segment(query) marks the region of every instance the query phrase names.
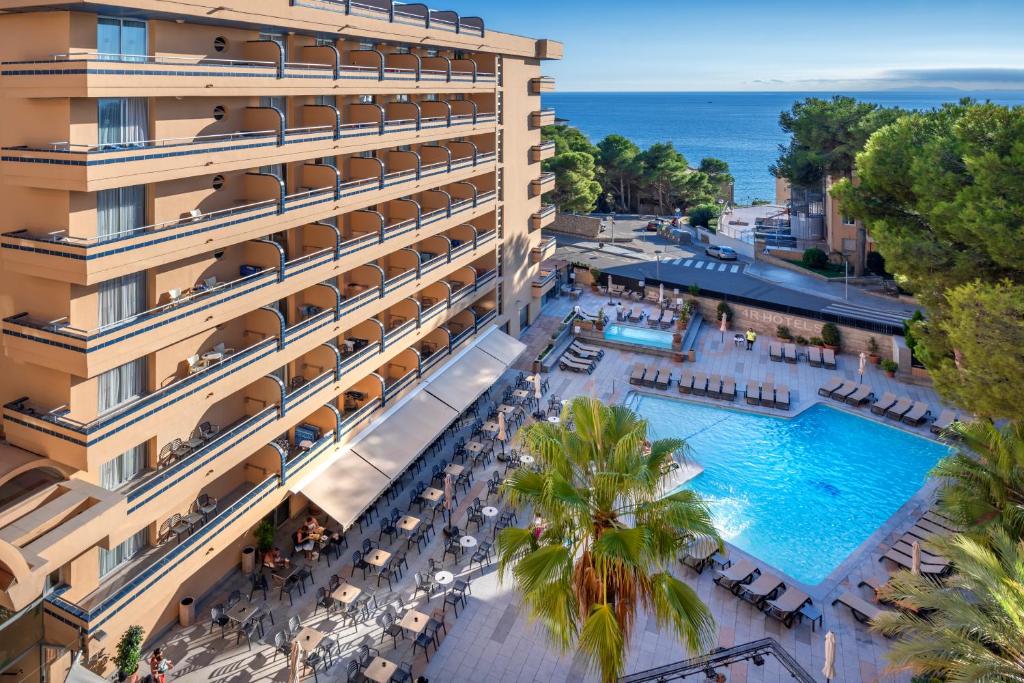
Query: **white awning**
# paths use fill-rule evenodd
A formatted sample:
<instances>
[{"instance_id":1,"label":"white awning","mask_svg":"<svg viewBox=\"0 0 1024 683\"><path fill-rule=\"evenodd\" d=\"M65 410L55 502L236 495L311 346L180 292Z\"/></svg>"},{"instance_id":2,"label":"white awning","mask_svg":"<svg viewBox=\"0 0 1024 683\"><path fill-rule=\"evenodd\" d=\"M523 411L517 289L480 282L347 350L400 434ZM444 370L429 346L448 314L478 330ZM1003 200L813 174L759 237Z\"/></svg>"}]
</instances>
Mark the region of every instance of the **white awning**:
<instances>
[{"instance_id":1,"label":"white awning","mask_svg":"<svg viewBox=\"0 0 1024 683\"><path fill-rule=\"evenodd\" d=\"M388 477L361 458L352 453L348 453L309 481L300 491L331 517L347 529L380 494L390 483Z\"/></svg>"},{"instance_id":2,"label":"white awning","mask_svg":"<svg viewBox=\"0 0 1024 683\"><path fill-rule=\"evenodd\" d=\"M461 413L499 378L507 368L505 364L476 347L472 347L462 354L456 362L430 381L426 386L425 391L454 409L457 413Z\"/></svg>"},{"instance_id":3,"label":"white awning","mask_svg":"<svg viewBox=\"0 0 1024 683\"><path fill-rule=\"evenodd\" d=\"M352 451L391 478L397 477L460 414L456 411L425 391L412 396L394 412L382 418L352 445Z\"/></svg>"},{"instance_id":4,"label":"white awning","mask_svg":"<svg viewBox=\"0 0 1024 683\"><path fill-rule=\"evenodd\" d=\"M518 340L496 328L494 328L481 337L476 347L499 360L507 366L511 366L526 349L526 345Z\"/></svg>"}]
</instances>

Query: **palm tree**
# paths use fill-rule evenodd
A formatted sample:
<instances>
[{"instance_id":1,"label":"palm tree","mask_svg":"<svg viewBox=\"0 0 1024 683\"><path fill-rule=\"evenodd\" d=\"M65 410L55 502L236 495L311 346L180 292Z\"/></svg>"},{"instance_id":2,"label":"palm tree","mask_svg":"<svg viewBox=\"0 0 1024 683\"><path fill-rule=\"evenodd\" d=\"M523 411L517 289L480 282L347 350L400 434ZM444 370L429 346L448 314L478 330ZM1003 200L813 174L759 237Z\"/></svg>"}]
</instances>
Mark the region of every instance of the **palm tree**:
<instances>
[{"instance_id":1,"label":"palm tree","mask_svg":"<svg viewBox=\"0 0 1024 683\"><path fill-rule=\"evenodd\" d=\"M873 627L888 636L900 637L891 647L888 656L893 668L952 682L974 683L1024 681L1024 601L1024 542L1017 542L997 526L982 540L958 534L935 544L956 567L957 573L943 582L903 571L894 575L884 590L884 597L905 606L913 606L915 611L889 611L875 619Z\"/></svg>"},{"instance_id":2,"label":"palm tree","mask_svg":"<svg viewBox=\"0 0 1024 683\"><path fill-rule=\"evenodd\" d=\"M1002 526L1015 541L1024 538L1024 420L1009 423L1000 429L989 421L980 421L958 426L956 432L962 439L962 447L957 453L942 460L933 471L933 475L944 480L938 495L939 503L945 513L962 526L966 534L983 534L988 527L994 525Z\"/></svg>"},{"instance_id":3,"label":"palm tree","mask_svg":"<svg viewBox=\"0 0 1024 683\"><path fill-rule=\"evenodd\" d=\"M530 507L542 521L538 527L504 529L498 537L499 577L503 581L510 571L530 612L544 624L554 642L565 652L574 644L605 683L613 682L623 673L626 652L638 611L642 608L653 614L661 627L672 629L692 652L704 652L713 644L714 628L712 616L691 587L674 577L669 570L688 542L701 535L720 543L708 507L687 489L662 497L662 477L676 465L673 455L686 447L679 438L647 442L647 422L624 406L607 406L593 398L577 397L565 408L561 424L540 421L526 428L521 440L537 459L537 471L518 470L508 477L503 487L513 505ZM564 426L570 416L575 427Z\"/></svg>"}]
</instances>

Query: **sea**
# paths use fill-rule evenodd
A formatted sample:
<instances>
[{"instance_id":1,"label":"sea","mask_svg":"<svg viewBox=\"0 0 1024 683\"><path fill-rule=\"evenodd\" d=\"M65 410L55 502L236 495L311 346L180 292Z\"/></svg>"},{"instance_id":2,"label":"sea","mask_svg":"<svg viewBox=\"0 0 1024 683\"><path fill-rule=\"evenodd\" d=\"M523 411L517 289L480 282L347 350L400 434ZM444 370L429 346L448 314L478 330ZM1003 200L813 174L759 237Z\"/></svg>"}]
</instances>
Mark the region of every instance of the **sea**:
<instances>
[{"instance_id":1,"label":"sea","mask_svg":"<svg viewBox=\"0 0 1024 683\"><path fill-rule=\"evenodd\" d=\"M779 146L788 141L778 124L779 114L807 96L830 97L833 93L770 92L586 93L548 93L543 98L544 106L555 108L557 117L580 129L595 143L609 134L618 133L631 139L643 149L657 142L671 141L695 167L703 157L716 157L727 161L735 178L735 202L741 205L760 199L774 201L774 180L768 169L778 155ZM1008 105L1024 105L1024 92L1003 91L997 92L938 91L890 91L844 93L882 106L926 110L967 97Z\"/></svg>"}]
</instances>

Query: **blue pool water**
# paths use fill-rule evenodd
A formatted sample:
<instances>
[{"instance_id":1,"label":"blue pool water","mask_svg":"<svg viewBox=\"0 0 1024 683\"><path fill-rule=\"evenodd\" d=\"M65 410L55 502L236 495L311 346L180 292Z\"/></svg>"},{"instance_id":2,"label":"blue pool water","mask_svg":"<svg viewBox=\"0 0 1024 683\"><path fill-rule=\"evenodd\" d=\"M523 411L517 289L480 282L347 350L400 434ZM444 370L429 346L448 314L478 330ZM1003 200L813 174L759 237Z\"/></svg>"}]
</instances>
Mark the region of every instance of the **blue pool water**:
<instances>
[{"instance_id":1,"label":"blue pool water","mask_svg":"<svg viewBox=\"0 0 1024 683\"><path fill-rule=\"evenodd\" d=\"M613 323L605 327L604 336L606 340L661 349L671 349L673 333L659 330L629 326Z\"/></svg>"},{"instance_id":2,"label":"blue pool water","mask_svg":"<svg viewBox=\"0 0 1024 683\"><path fill-rule=\"evenodd\" d=\"M685 401L633 393L626 402L647 420L653 438L681 437L689 443L690 457L705 469L687 484L710 502L718 529L729 542L807 585L820 583L922 486L931 467L949 451L944 445L819 403L792 420L714 407Z\"/></svg>"}]
</instances>

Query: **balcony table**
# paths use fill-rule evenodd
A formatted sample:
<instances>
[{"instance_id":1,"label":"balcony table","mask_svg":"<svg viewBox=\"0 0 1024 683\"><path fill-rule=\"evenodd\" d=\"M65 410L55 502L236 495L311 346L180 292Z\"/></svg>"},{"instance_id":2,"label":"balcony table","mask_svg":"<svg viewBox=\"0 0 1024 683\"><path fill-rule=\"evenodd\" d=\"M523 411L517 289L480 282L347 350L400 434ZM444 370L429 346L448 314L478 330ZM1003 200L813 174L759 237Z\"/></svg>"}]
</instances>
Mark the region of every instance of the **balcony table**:
<instances>
[{"instance_id":1,"label":"balcony table","mask_svg":"<svg viewBox=\"0 0 1024 683\"><path fill-rule=\"evenodd\" d=\"M452 463L448 465L445 469L445 473L450 475L454 477L457 477L464 472L464 466Z\"/></svg>"},{"instance_id":2,"label":"balcony table","mask_svg":"<svg viewBox=\"0 0 1024 683\"><path fill-rule=\"evenodd\" d=\"M364 669L363 674L367 679L376 683L389 683L392 677L397 670L397 665L390 661L381 657L377 657Z\"/></svg>"},{"instance_id":3,"label":"balcony table","mask_svg":"<svg viewBox=\"0 0 1024 683\"><path fill-rule=\"evenodd\" d=\"M224 358L224 354L222 352L213 351L202 354L202 360L209 364L213 364L221 362Z\"/></svg>"},{"instance_id":4,"label":"balcony table","mask_svg":"<svg viewBox=\"0 0 1024 683\"><path fill-rule=\"evenodd\" d=\"M377 567L383 567L391 557L391 553L380 549L375 549L363 557L368 563Z\"/></svg>"},{"instance_id":5,"label":"balcony table","mask_svg":"<svg viewBox=\"0 0 1024 683\"><path fill-rule=\"evenodd\" d=\"M399 623L403 628L416 635L422 632L429 620L428 616L415 610L410 609L402 618Z\"/></svg>"},{"instance_id":6,"label":"balcony table","mask_svg":"<svg viewBox=\"0 0 1024 683\"><path fill-rule=\"evenodd\" d=\"M444 496L443 491L432 487L429 487L420 494L421 498L430 502L436 502Z\"/></svg>"},{"instance_id":7,"label":"balcony table","mask_svg":"<svg viewBox=\"0 0 1024 683\"><path fill-rule=\"evenodd\" d=\"M309 653L315 650L326 635L317 630L309 627L304 627L299 633L296 639L300 647L304 652Z\"/></svg>"},{"instance_id":8,"label":"balcony table","mask_svg":"<svg viewBox=\"0 0 1024 683\"><path fill-rule=\"evenodd\" d=\"M193 437L184 442L189 449L194 450L199 448L204 444L204 440L197 437Z\"/></svg>"},{"instance_id":9,"label":"balcony table","mask_svg":"<svg viewBox=\"0 0 1024 683\"><path fill-rule=\"evenodd\" d=\"M189 527L191 533L197 526L204 521L205 517L201 512L198 511L187 514L182 518Z\"/></svg>"},{"instance_id":10,"label":"balcony table","mask_svg":"<svg viewBox=\"0 0 1024 683\"><path fill-rule=\"evenodd\" d=\"M347 605L351 604L363 591L359 588L346 583L338 587L331 595L333 599Z\"/></svg>"}]
</instances>

